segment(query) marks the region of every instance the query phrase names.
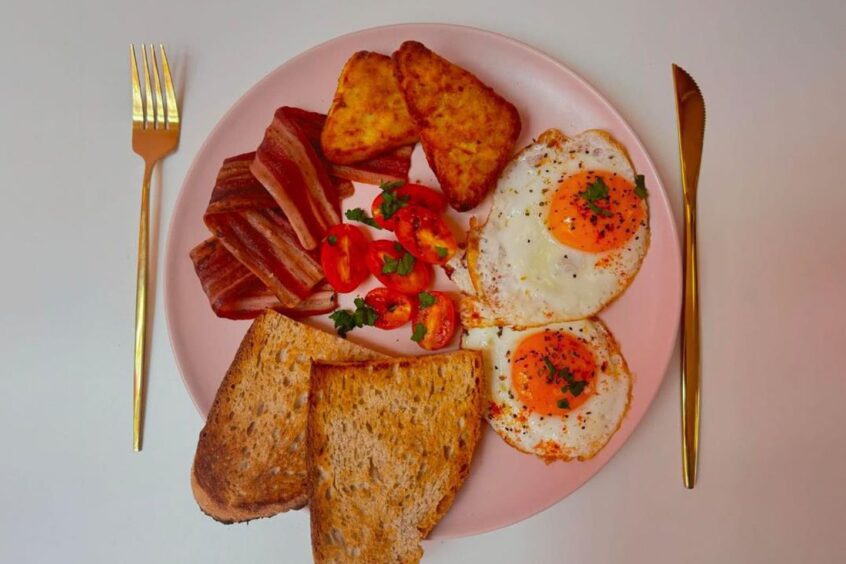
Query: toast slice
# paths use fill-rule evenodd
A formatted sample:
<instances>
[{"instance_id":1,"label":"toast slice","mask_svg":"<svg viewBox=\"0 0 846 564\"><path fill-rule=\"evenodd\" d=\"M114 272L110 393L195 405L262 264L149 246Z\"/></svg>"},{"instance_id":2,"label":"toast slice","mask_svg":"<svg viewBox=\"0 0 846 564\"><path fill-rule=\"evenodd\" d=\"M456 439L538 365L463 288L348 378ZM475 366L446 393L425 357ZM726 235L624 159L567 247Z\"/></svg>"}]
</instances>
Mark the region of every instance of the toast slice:
<instances>
[{"instance_id":1,"label":"toast slice","mask_svg":"<svg viewBox=\"0 0 846 564\"><path fill-rule=\"evenodd\" d=\"M336 164L349 164L364 160L417 141L417 133L396 80L393 62L389 56L373 52L358 51L348 60L340 74L335 95L321 134L321 145L326 158Z\"/></svg>"},{"instance_id":2,"label":"toast slice","mask_svg":"<svg viewBox=\"0 0 846 564\"><path fill-rule=\"evenodd\" d=\"M302 507L307 501L305 449L304 439L311 360L365 360L384 356L334 336L292 320L269 309L257 317L244 337L236 355L219 388L205 425L200 434L191 475L192 490L201 509L216 520L226 523L247 521Z\"/></svg>"},{"instance_id":3,"label":"toast slice","mask_svg":"<svg viewBox=\"0 0 846 564\"><path fill-rule=\"evenodd\" d=\"M421 142L428 161L452 207L459 211L466 211L478 205L491 189L512 155L521 127L520 115L514 106L468 71L444 59L416 41L405 41L393 55L395 71L409 111L418 128Z\"/></svg>"},{"instance_id":4,"label":"toast slice","mask_svg":"<svg viewBox=\"0 0 846 564\"><path fill-rule=\"evenodd\" d=\"M312 545L315 562L418 562L423 552L419 544L445 514L466 477L479 436L482 411L482 357L475 351L459 351L452 353L423 357L334 364L315 363L312 369L307 435Z\"/></svg>"}]
</instances>

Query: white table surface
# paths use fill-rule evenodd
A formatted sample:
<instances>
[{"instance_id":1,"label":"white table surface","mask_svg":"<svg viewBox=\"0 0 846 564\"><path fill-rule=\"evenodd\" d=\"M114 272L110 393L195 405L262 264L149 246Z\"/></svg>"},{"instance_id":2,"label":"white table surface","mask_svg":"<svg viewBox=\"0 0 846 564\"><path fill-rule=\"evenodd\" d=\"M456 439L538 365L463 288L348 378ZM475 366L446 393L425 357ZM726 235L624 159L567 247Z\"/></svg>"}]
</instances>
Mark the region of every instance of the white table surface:
<instances>
[{"instance_id":1,"label":"white table surface","mask_svg":"<svg viewBox=\"0 0 846 564\"><path fill-rule=\"evenodd\" d=\"M705 94L708 116L700 202L704 385L700 482L693 492L681 488L677 356L652 408L624 448L593 480L560 504L520 524L481 536L426 544L425 562L575 562L579 563L836 562L846 555L846 249L846 2L648 2L506 2L454 1L310 3L140 0L134 4L114 2L4 2L0 22L0 257L0 562L309 562L307 514L295 512L247 525L224 527L200 514L190 493L188 474L201 421L179 377L168 342L160 286L156 289L145 450L131 452L131 373L135 254L141 162L130 150L127 44L147 40L166 41L183 95L184 130L179 151L165 162L157 186L162 247L170 212L187 167L206 134L241 93L277 65L306 48L348 31L394 22L445 21L492 29L528 42L562 60L605 94L639 133L656 162L679 215L680 204L670 63L676 61L693 72Z\"/></svg>"}]
</instances>

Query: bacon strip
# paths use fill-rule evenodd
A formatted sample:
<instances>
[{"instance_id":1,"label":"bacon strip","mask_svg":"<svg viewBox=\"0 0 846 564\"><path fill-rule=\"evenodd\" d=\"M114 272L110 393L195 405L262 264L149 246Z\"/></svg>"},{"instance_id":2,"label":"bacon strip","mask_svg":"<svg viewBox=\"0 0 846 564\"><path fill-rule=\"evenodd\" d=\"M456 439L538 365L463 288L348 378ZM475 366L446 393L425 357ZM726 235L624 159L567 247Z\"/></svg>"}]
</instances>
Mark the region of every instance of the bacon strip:
<instances>
[{"instance_id":1,"label":"bacon strip","mask_svg":"<svg viewBox=\"0 0 846 564\"><path fill-rule=\"evenodd\" d=\"M327 162L332 175L339 178L352 181L378 185L382 182L397 181L407 181L414 145L407 145L385 153L368 160L349 165L337 165ZM297 108L288 108L288 114L296 123L319 155L324 159L320 143L320 136L326 119L326 115Z\"/></svg>"},{"instance_id":2,"label":"bacon strip","mask_svg":"<svg viewBox=\"0 0 846 564\"><path fill-rule=\"evenodd\" d=\"M232 319L247 319L254 318L265 309L272 308L291 317L302 317L324 313L334 310L337 306L336 293L326 282L317 288L312 294L292 308L285 307L271 291L248 269L237 260L218 239L212 237L201 243L189 253L202 286L216 315L220 317Z\"/></svg>"},{"instance_id":3,"label":"bacon strip","mask_svg":"<svg viewBox=\"0 0 846 564\"><path fill-rule=\"evenodd\" d=\"M258 148L250 169L253 174L270 193L289 221L303 247L310 250L315 249L328 228L340 222L340 200L324 163L295 121L291 117L291 108L281 107L275 112L273 120L266 130L264 138Z\"/></svg>"},{"instance_id":4,"label":"bacon strip","mask_svg":"<svg viewBox=\"0 0 846 564\"><path fill-rule=\"evenodd\" d=\"M323 273L314 255L302 248L292 227L282 214L275 201L251 173L250 168L255 161L255 153L247 153L225 160L219 173L204 219L206 225L228 251L267 287L283 307L293 308L302 300L310 296L312 288L323 278Z\"/></svg>"}]
</instances>

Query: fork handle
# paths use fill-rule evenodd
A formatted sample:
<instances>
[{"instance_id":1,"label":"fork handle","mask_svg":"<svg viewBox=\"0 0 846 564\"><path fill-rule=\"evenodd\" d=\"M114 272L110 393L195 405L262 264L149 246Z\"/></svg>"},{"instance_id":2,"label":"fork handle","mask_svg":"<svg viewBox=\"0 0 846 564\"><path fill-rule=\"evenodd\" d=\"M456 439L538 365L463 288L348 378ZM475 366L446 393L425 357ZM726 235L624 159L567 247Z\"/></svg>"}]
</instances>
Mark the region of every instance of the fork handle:
<instances>
[{"instance_id":1,"label":"fork handle","mask_svg":"<svg viewBox=\"0 0 846 564\"><path fill-rule=\"evenodd\" d=\"M133 450L137 452L142 449L142 437L143 421L146 362L146 322L149 252L149 197L152 172L155 163L145 161L145 168L142 186L137 265L136 290L135 343L133 387Z\"/></svg>"},{"instance_id":2,"label":"fork handle","mask_svg":"<svg viewBox=\"0 0 846 564\"><path fill-rule=\"evenodd\" d=\"M685 488L694 488L697 473L700 413L700 356L697 249L696 238L696 215L695 204L686 200L684 208L685 216L684 241L684 299L682 333L681 399L682 407L683 471Z\"/></svg>"}]
</instances>

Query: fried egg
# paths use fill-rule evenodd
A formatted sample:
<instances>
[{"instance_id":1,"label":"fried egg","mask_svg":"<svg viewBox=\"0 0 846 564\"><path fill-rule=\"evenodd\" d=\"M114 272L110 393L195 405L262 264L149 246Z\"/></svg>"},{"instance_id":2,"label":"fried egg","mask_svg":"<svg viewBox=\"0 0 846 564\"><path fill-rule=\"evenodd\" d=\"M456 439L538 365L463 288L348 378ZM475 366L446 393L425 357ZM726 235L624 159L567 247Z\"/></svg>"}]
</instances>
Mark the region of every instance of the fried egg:
<instances>
[{"instance_id":1,"label":"fried egg","mask_svg":"<svg viewBox=\"0 0 846 564\"><path fill-rule=\"evenodd\" d=\"M605 131L589 130L570 138L552 128L526 148L506 167L495 189L490 213L484 225L472 227L468 235L466 262L473 288L478 300L475 322L468 322L469 326L490 325L528 326L590 317L600 311L625 289L638 271L649 245L649 209L641 176L639 180L624 148Z\"/></svg>"},{"instance_id":2,"label":"fried egg","mask_svg":"<svg viewBox=\"0 0 846 564\"><path fill-rule=\"evenodd\" d=\"M599 319L593 318L530 328L486 327L468 329L462 339L462 348L482 350L488 383L486 417L492 427L508 444L521 451L539 456L549 462L556 460L589 460L605 446L619 427L630 405L632 385L632 377L612 335Z\"/></svg>"}]
</instances>

